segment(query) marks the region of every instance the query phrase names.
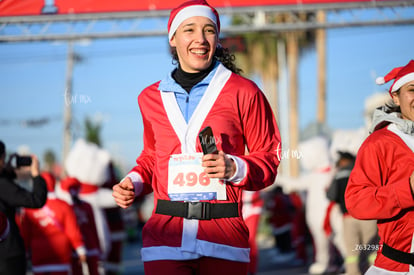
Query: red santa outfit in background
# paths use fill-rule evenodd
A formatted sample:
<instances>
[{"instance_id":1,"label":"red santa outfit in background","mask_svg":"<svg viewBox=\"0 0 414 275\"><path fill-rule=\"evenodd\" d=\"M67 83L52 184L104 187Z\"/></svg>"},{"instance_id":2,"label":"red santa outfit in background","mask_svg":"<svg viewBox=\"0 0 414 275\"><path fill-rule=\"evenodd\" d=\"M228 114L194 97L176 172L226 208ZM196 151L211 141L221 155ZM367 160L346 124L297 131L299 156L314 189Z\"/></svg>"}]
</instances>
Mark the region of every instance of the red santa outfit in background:
<instances>
[{"instance_id":1,"label":"red santa outfit in background","mask_svg":"<svg viewBox=\"0 0 414 275\"><path fill-rule=\"evenodd\" d=\"M377 225L380 242L377 247L356 246L356 249L371 249L378 250L375 264L364 274L414 274L413 262L414 242L414 205L413 192L411 180L414 169L414 140L413 136L414 130L413 118L409 116L412 111L412 94L414 83L414 59L405 66L394 69L377 83L382 84L394 79L389 91L396 105L398 102L399 110L393 110L395 106L383 106L374 112L371 130L371 134L364 141L358 152L354 168L351 173L345 193L345 199L348 212L357 219L372 220L378 220Z\"/></svg>"},{"instance_id":2,"label":"red santa outfit in background","mask_svg":"<svg viewBox=\"0 0 414 275\"><path fill-rule=\"evenodd\" d=\"M249 270L249 274L256 274L258 266L259 258L258 260L259 254L256 237L263 208L264 201L261 197L260 191L243 191L242 196L243 206L242 211L244 220L249 231L250 258Z\"/></svg>"},{"instance_id":3,"label":"red santa outfit in background","mask_svg":"<svg viewBox=\"0 0 414 275\"><path fill-rule=\"evenodd\" d=\"M124 242L127 238L127 235L125 231L125 224L124 219L125 213L123 213L121 207L120 209L117 205L113 207L108 207L104 208L104 212L107 220L110 232L111 238L111 248L107 257L105 267L107 275L116 275L121 273L123 267L122 264L122 251ZM119 180L116 175L115 168L112 162L109 165L109 177L107 182L102 185L102 187L107 189L111 192L113 185L117 184Z\"/></svg>"},{"instance_id":4,"label":"red santa outfit in background","mask_svg":"<svg viewBox=\"0 0 414 275\"><path fill-rule=\"evenodd\" d=\"M293 223L292 224L293 218L294 208L289 195L284 192L282 186L278 185L270 191L270 195L266 203L266 207L269 212L269 216L268 221L272 228L272 233L274 237L275 241L275 246L278 257L275 258L274 261L283 261L292 260L293 253L291 255L292 249L292 236L291 234ZM282 253L284 257L280 257Z\"/></svg>"},{"instance_id":5,"label":"red santa outfit in background","mask_svg":"<svg viewBox=\"0 0 414 275\"><path fill-rule=\"evenodd\" d=\"M306 240L309 230L306 223L305 208L303 201L303 199L299 193L294 191L289 193L290 199L294 208L294 211L292 219L292 229L291 233L292 237L292 246L295 251L296 258L292 264L301 265L305 265L308 261L308 257L306 247Z\"/></svg>"},{"instance_id":6,"label":"red santa outfit in background","mask_svg":"<svg viewBox=\"0 0 414 275\"><path fill-rule=\"evenodd\" d=\"M106 261L111 249L111 234L106 216L103 209L115 207L116 204L112 196L112 191L107 188L103 188L102 185L109 180L109 167L111 160L109 153L95 144L86 141L82 139L78 139L71 149L65 163L65 168L68 176L77 178L81 184L79 196L80 199L87 202L92 206L99 237L103 266L106 270ZM69 200L70 194L59 188L58 196L64 196Z\"/></svg>"},{"instance_id":7,"label":"red santa outfit in background","mask_svg":"<svg viewBox=\"0 0 414 275\"><path fill-rule=\"evenodd\" d=\"M44 274L51 275L71 275L71 267L72 253L76 252L83 262L86 260L86 251L81 233L77 222L75 213L71 206L64 201L57 198L55 192L55 179L53 175L49 173L44 172L40 175L46 180L48 191L48 196L46 204L41 209L23 209L21 216L20 230L25 243L26 249L30 252L33 274L38 275Z\"/></svg>"},{"instance_id":8,"label":"red santa outfit in background","mask_svg":"<svg viewBox=\"0 0 414 275\"><path fill-rule=\"evenodd\" d=\"M78 224L85 243L87 260L88 275L99 275L98 263L101 257L100 244L94 217L93 210L90 204L79 199L79 195L81 184L76 178L69 177L61 180L60 185L61 189L71 194L71 200L67 201L73 208L76 215ZM82 266L76 254L72 260L73 275L83 275Z\"/></svg>"},{"instance_id":9,"label":"red santa outfit in background","mask_svg":"<svg viewBox=\"0 0 414 275\"><path fill-rule=\"evenodd\" d=\"M332 179L332 164L329 152L329 142L327 137L321 136L316 136L303 141L299 144L298 149L301 155L300 162L302 170L301 174L298 178L282 177L278 177L277 184L281 184L287 193L294 191L306 191L305 199L306 221L313 240L314 248L314 261L310 266L308 272L311 274L321 274L328 271L330 262L329 248L330 244L329 240L323 229L325 219L329 204L329 201L326 196L326 191Z\"/></svg>"}]
</instances>

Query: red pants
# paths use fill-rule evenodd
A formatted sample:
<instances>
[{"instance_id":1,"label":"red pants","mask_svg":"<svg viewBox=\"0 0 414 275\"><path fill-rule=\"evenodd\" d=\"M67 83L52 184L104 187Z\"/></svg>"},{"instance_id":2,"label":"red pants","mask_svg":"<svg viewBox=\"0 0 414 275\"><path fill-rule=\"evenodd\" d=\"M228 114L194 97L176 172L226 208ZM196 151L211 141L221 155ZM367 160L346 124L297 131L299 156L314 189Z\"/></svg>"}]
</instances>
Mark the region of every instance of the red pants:
<instances>
[{"instance_id":1,"label":"red pants","mask_svg":"<svg viewBox=\"0 0 414 275\"><path fill-rule=\"evenodd\" d=\"M248 271L248 263L231 261L209 257L202 257L202 258L191 260L178 261L174 260L164 260L144 262L144 270L146 275L157 275L161 274L176 275L226 275L231 274L246 275Z\"/></svg>"}]
</instances>

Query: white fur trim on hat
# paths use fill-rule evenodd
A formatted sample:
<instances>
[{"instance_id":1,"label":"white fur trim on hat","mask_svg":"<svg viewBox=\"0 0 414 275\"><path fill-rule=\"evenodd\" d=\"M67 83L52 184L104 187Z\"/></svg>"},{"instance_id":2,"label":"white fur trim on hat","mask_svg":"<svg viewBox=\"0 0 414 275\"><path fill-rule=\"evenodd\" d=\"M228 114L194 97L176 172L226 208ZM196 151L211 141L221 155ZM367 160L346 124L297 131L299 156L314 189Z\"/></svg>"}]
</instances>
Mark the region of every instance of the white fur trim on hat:
<instances>
[{"instance_id":1,"label":"white fur trim on hat","mask_svg":"<svg viewBox=\"0 0 414 275\"><path fill-rule=\"evenodd\" d=\"M385 80L384 77L377 77L376 80L376 84L379 85L385 84Z\"/></svg>"},{"instance_id":2,"label":"white fur trim on hat","mask_svg":"<svg viewBox=\"0 0 414 275\"><path fill-rule=\"evenodd\" d=\"M168 36L170 41L178 27L182 22L191 17L200 16L206 17L213 21L216 26L217 26L217 20L216 16L210 7L203 5L192 5L194 6L189 6L179 11L173 20L170 28Z\"/></svg>"},{"instance_id":3,"label":"white fur trim on hat","mask_svg":"<svg viewBox=\"0 0 414 275\"><path fill-rule=\"evenodd\" d=\"M414 81L414 72L412 73L407 74L400 78L393 84L391 92L394 92L401 88L403 85L411 81Z\"/></svg>"}]
</instances>

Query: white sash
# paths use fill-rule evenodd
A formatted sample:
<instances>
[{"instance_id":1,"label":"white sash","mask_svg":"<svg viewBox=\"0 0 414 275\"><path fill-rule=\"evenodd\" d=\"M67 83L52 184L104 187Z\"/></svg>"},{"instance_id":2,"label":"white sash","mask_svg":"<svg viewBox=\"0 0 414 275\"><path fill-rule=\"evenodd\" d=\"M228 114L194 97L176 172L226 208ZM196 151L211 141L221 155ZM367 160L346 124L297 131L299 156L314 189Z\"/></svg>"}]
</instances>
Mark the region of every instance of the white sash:
<instances>
[{"instance_id":1,"label":"white sash","mask_svg":"<svg viewBox=\"0 0 414 275\"><path fill-rule=\"evenodd\" d=\"M182 114L175 97L174 93L161 91L161 97L169 120L181 143L181 147L182 153L191 153L196 152L196 143L200 129L206 117L214 104L222 89L230 77L232 72L226 68L221 64L220 64L207 89L202 97L189 121L188 126Z\"/></svg>"}]
</instances>

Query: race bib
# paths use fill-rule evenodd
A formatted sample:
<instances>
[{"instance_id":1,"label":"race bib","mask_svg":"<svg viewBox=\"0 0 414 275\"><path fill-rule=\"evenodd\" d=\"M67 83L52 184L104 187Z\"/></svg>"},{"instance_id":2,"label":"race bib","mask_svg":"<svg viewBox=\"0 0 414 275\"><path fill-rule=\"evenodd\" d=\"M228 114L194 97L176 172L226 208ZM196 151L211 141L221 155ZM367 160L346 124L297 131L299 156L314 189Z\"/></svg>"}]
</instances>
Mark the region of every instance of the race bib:
<instances>
[{"instance_id":1,"label":"race bib","mask_svg":"<svg viewBox=\"0 0 414 275\"><path fill-rule=\"evenodd\" d=\"M168 194L171 201L185 201L216 200L226 200L226 187L222 180L209 178L201 165L203 153L194 153L192 154L176 154L170 156L168 172Z\"/></svg>"}]
</instances>

